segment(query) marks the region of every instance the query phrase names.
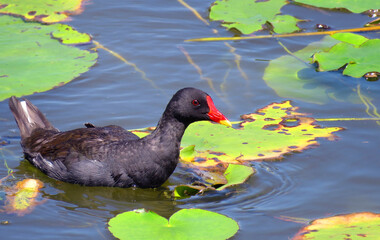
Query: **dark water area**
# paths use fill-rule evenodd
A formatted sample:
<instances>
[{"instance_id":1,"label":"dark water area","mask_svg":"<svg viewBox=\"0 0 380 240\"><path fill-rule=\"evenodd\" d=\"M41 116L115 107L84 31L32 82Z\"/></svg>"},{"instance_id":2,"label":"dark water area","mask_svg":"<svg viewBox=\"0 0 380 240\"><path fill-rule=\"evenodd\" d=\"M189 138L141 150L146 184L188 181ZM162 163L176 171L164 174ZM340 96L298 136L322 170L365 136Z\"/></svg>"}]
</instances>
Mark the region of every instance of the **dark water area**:
<instances>
[{"instance_id":1,"label":"dark water area","mask_svg":"<svg viewBox=\"0 0 380 240\"><path fill-rule=\"evenodd\" d=\"M233 121L239 120L240 115L252 112L273 102L289 100L302 112L309 113L315 118L332 118L369 117L364 104L331 100L323 105L310 103L297 99L279 97L262 79L264 71L270 61L287 53L274 39L228 42L241 57L240 65L247 76L246 80L236 66L235 56L223 42L184 42L187 38L214 37L212 30L216 28L221 36L233 36L233 32L224 30L217 21L207 26L199 20L186 8L176 1L103 1L93 0L88 2L83 13L74 17L69 24L82 32L90 33L95 40L138 66L146 75L145 80L142 74L104 50L99 49L99 62L87 72L64 86L26 97L44 112L50 121L61 130L82 127L86 121L98 126L114 124L130 129L155 126L171 96L180 88L189 86L199 88L209 93L220 111ZM282 216L313 219L340 214L365 211L380 212L379 171L380 167L379 126L375 121L318 122L322 127L339 126L347 129L337 133L337 141L319 140L320 145L302 152L287 155L280 161L251 163L258 172L245 183L219 193L211 193L182 200L173 200L167 186L189 182L185 169L179 166L165 185L157 189L128 189L78 186L52 180L34 168L23 158L18 130L5 100L0 104L0 134L9 144L1 146L0 177L8 175L5 163L15 171L14 178L9 178L5 184L10 186L25 178L35 178L44 182L40 199L47 201L37 206L32 213L22 216L0 212L0 221L9 221L8 225L0 225L0 239L11 239L113 239L107 228L108 220L119 213L139 208L146 208L166 217L183 208L199 208L224 214L236 220L240 226L240 230L232 239L249 239L274 240L291 238L304 225L278 219ZM324 23L335 29L361 27L371 19L366 15L306 8L294 5L287 5L282 12L309 21L298 24L307 31L314 31L315 23ZM341 78L359 86L370 95L373 105L379 106L380 82L368 82L363 79ZM321 38L317 37L285 38L280 40L290 51L294 52ZM187 1L206 19L212 1ZM186 58L183 49L190 55L195 63L202 69L203 77L212 79L213 88L199 74ZM338 82L326 79L327 83L338 88ZM378 32L363 34L368 37L379 37Z\"/></svg>"}]
</instances>

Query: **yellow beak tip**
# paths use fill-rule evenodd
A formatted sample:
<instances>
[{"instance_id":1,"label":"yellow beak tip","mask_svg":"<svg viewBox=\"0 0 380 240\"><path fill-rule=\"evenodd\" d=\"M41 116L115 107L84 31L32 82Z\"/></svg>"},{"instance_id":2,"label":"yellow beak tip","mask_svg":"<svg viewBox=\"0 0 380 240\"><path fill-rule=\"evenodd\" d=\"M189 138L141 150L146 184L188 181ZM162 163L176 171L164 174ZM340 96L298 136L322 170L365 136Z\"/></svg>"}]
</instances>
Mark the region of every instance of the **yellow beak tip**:
<instances>
[{"instance_id":1,"label":"yellow beak tip","mask_svg":"<svg viewBox=\"0 0 380 240\"><path fill-rule=\"evenodd\" d=\"M228 127L232 127L232 125L230 121L228 120L221 120L219 123Z\"/></svg>"}]
</instances>

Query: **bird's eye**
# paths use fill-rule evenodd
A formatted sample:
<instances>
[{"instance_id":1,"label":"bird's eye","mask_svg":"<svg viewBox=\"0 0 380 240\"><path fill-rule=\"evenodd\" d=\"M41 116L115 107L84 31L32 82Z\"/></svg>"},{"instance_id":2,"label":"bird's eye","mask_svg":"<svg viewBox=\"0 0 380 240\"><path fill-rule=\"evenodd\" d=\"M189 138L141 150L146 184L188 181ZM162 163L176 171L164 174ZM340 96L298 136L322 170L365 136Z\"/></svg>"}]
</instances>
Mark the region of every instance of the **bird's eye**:
<instances>
[{"instance_id":1,"label":"bird's eye","mask_svg":"<svg viewBox=\"0 0 380 240\"><path fill-rule=\"evenodd\" d=\"M195 106L199 106L200 104L198 100L194 99L192 102L193 105Z\"/></svg>"}]
</instances>

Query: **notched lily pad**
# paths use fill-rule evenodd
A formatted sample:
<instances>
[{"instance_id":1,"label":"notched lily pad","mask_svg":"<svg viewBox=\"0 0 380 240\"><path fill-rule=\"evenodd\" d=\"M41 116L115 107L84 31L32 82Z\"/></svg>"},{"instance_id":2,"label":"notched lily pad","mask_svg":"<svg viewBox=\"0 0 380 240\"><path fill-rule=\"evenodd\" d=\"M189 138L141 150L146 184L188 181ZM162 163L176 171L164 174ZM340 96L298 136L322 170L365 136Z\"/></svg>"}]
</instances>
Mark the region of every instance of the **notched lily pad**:
<instances>
[{"instance_id":1,"label":"notched lily pad","mask_svg":"<svg viewBox=\"0 0 380 240\"><path fill-rule=\"evenodd\" d=\"M246 181L249 177L255 173L255 172L254 168L242 165L230 164L229 165L224 174L227 180L227 183L215 189L219 191L226 189L225 188L240 184Z\"/></svg>"},{"instance_id":2,"label":"notched lily pad","mask_svg":"<svg viewBox=\"0 0 380 240\"><path fill-rule=\"evenodd\" d=\"M5 15L0 17L0 27L2 31L0 35L0 83L0 101L14 95L18 97L35 93L49 90L56 86L60 86L70 81L89 69L97 60L97 53L62 44L63 43L87 43L90 39L90 35L79 33L71 27L63 24L42 25L37 23L26 23L21 19Z\"/></svg>"},{"instance_id":3,"label":"notched lily pad","mask_svg":"<svg viewBox=\"0 0 380 240\"><path fill-rule=\"evenodd\" d=\"M153 212L140 209L122 213L109 220L109 229L116 238L122 239L171 239L175 240L178 239L182 240L191 239L227 239L231 237L239 230L239 226L233 219L217 213L200 209L183 209L173 214L169 220Z\"/></svg>"},{"instance_id":4,"label":"notched lily pad","mask_svg":"<svg viewBox=\"0 0 380 240\"><path fill-rule=\"evenodd\" d=\"M358 239L378 239L380 235L380 214L373 213L369 212L364 212L360 213L351 213L351 214L335 216L316 220L312 221L311 224L301 229L298 233L292 240L319 240L326 239L335 240Z\"/></svg>"},{"instance_id":5,"label":"notched lily pad","mask_svg":"<svg viewBox=\"0 0 380 240\"><path fill-rule=\"evenodd\" d=\"M366 73L371 72L380 72L380 53L378 50L380 47L380 39L373 39L365 41L359 41L359 44L353 44L345 42L342 42L335 45L330 49L328 51L317 53L313 56L313 62L318 64L318 71L331 71L340 69L344 67L343 74L357 78L363 77Z\"/></svg>"},{"instance_id":6,"label":"notched lily pad","mask_svg":"<svg viewBox=\"0 0 380 240\"><path fill-rule=\"evenodd\" d=\"M274 32L279 33L287 33L300 30L296 25L299 20L291 16L285 15L280 15L281 13L280 9L288 2L284 0L269 0L265 1L243 0L216 0L211 7L209 16L212 21L222 21L222 26L223 26L229 29L236 29L244 34L250 34L256 31L262 30L264 25L271 23Z\"/></svg>"},{"instance_id":7,"label":"notched lily pad","mask_svg":"<svg viewBox=\"0 0 380 240\"><path fill-rule=\"evenodd\" d=\"M53 23L63 21L68 19L69 15L79 14L83 11L82 6L84 0L35 0L31 1L19 0L0 0L0 13L21 16L27 20L36 21L47 23Z\"/></svg>"}]
</instances>

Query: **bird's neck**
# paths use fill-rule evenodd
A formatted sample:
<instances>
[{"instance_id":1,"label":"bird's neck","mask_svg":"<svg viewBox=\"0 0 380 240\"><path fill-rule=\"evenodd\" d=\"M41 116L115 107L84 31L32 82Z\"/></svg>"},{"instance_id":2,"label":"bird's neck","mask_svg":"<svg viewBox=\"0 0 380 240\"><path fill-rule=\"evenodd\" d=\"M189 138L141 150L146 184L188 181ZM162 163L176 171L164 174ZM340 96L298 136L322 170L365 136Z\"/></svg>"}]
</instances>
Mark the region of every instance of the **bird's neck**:
<instances>
[{"instance_id":1,"label":"bird's neck","mask_svg":"<svg viewBox=\"0 0 380 240\"><path fill-rule=\"evenodd\" d=\"M159 121L155 130L150 134L151 138L158 139L163 143L170 144L175 144L175 143L179 146L175 146L179 149L180 143L181 140L186 128L188 125L181 122L176 119L165 114L164 114Z\"/></svg>"}]
</instances>

